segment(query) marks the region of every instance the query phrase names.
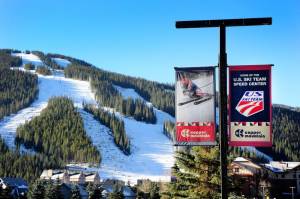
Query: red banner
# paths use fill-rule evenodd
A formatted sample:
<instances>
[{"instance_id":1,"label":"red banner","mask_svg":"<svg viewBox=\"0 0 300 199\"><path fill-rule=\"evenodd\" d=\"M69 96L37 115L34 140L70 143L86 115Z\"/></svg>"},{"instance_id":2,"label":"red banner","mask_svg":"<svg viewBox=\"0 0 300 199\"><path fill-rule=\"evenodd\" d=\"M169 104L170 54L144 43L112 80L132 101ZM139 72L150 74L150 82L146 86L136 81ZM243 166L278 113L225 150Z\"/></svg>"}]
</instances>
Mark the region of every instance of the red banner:
<instances>
[{"instance_id":1,"label":"red banner","mask_svg":"<svg viewBox=\"0 0 300 199\"><path fill-rule=\"evenodd\" d=\"M175 68L176 72L176 88L175 92L176 102L176 145L216 145L215 126L215 78L214 67L200 67L198 68Z\"/></svg>"},{"instance_id":2,"label":"red banner","mask_svg":"<svg viewBox=\"0 0 300 199\"><path fill-rule=\"evenodd\" d=\"M213 123L208 124L210 125L205 125L201 126L197 125L193 126L178 126L178 124L176 130L177 140L179 142L214 142L215 140L215 124Z\"/></svg>"}]
</instances>

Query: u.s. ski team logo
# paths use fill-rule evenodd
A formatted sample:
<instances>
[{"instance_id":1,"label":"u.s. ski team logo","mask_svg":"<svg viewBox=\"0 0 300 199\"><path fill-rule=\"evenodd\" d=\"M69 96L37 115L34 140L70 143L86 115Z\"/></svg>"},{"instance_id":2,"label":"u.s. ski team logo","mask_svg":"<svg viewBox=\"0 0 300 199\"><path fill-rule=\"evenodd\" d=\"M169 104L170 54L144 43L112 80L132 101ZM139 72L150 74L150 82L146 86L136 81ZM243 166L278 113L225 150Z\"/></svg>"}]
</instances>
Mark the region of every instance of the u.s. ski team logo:
<instances>
[{"instance_id":1,"label":"u.s. ski team logo","mask_svg":"<svg viewBox=\"0 0 300 199\"><path fill-rule=\"evenodd\" d=\"M236 107L236 110L241 114L247 117L251 116L264 110L264 91L246 91Z\"/></svg>"}]
</instances>

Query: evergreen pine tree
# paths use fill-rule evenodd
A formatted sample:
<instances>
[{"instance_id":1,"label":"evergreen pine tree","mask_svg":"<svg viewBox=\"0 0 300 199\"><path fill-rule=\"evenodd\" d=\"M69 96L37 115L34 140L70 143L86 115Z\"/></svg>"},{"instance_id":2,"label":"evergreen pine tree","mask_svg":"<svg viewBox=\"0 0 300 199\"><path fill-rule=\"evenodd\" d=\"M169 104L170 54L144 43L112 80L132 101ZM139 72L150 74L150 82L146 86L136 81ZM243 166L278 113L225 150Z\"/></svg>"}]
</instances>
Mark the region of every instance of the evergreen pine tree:
<instances>
[{"instance_id":1,"label":"evergreen pine tree","mask_svg":"<svg viewBox=\"0 0 300 199\"><path fill-rule=\"evenodd\" d=\"M45 183L41 182L43 181L37 180L31 187L31 189L29 191L29 198L32 199L43 199L45 195Z\"/></svg>"},{"instance_id":2,"label":"evergreen pine tree","mask_svg":"<svg viewBox=\"0 0 300 199\"><path fill-rule=\"evenodd\" d=\"M93 191L94 191L94 187L93 184L89 183L88 184L86 187L86 191L87 191L89 195L89 199L91 199Z\"/></svg>"},{"instance_id":3,"label":"evergreen pine tree","mask_svg":"<svg viewBox=\"0 0 300 199\"><path fill-rule=\"evenodd\" d=\"M123 193L122 188L121 188L116 184L113 188L113 192L108 195L108 199L124 199L124 197Z\"/></svg>"},{"instance_id":4,"label":"evergreen pine tree","mask_svg":"<svg viewBox=\"0 0 300 199\"><path fill-rule=\"evenodd\" d=\"M90 199L101 199L102 197L102 192L103 190L99 187L95 187L93 194L93 197Z\"/></svg>"},{"instance_id":5,"label":"evergreen pine tree","mask_svg":"<svg viewBox=\"0 0 300 199\"><path fill-rule=\"evenodd\" d=\"M159 192L159 188L157 184L158 183L153 183L151 184L150 195L150 199L159 199L160 197Z\"/></svg>"},{"instance_id":6,"label":"evergreen pine tree","mask_svg":"<svg viewBox=\"0 0 300 199\"><path fill-rule=\"evenodd\" d=\"M80 190L78 186L76 186L72 188L71 193L71 198L69 199L81 199Z\"/></svg>"},{"instance_id":7,"label":"evergreen pine tree","mask_svg":"<svg viewBox=\"0 0 300 199\"><path fill-rule=\"evenodd\" d=\"M176 159L176 164L173 170L173 174L176 178L176 181L170 184L168 195L172 198L219 198L220 188L220 181L219 158L219 152L218 147L194 147L190 153L182 152L177 152Z\"/></svg>"},{"instance_id":8,"label":"evergreen pine tree","mask_svg":"<svg viewBox=\"0 0 300 199\"><path fill-rule=\"evenodd\" d=\"M48 183L45 189L45 199L57 199L61 198L60 190L60 186L58 184L54 184L51 182L49 183Z\"/></svg>"},{"instance_id":9,"label":"evergreen pine tree","mask_svg":"<svg viewBox=\"0 0 300 199\"><path fill-rule=\"evenodd\" d=\"M144 193L142 191L138 191L137 194L137 199L143 199L144 197Z\"/></svg>"},{"instance_id":10,"label":"evergreen pine tree","mask_svg":"<svg viewBox=\"0 0 300 199\"><path fill-rule=\"evenodd\" d=\"M102 197L102 189L99 187L95 185L89 184L88 185L86 189L89 195L89 199L101 199Z\"/></svg>"},{"instance_id":11,"label":"evergreen pine tree","mask_svg":"<svg viewBox=\"0 0 300 199\"><path fill-rule=\"evenodd\" d=\"M24 67L26 70L34 70L35 68L35 66L31 63L26 63Z\"/></svg>"},{"instance_id":12,"label":"evergreen pine tree","mask_svg":"<svg viewBox=\"0 0 300 199\"><path fill-rule=\"evenodd\" d=\"M61 185L57 182L55 183L54 183L53 187L54 185L54 192L57 194L55 194L57 197L57 199L63 199L63 197L61 191Z\"/></svg>"}]
</instances>

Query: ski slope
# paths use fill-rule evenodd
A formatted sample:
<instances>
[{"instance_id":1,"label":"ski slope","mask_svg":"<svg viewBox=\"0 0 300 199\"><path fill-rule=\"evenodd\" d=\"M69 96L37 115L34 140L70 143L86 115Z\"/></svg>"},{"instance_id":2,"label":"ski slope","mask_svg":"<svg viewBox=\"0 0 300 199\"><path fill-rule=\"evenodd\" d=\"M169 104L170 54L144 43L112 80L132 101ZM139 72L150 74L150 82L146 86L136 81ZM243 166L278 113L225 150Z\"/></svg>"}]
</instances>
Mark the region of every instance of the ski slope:
<instances>
[{"instance_id":1,"label":"ski slope","mask_svg":"<svg viewBox=\"0 0 300 199\"><path fill-rule=\"evenodd\" d=\"M54 96L67 96L71 98L74 102L75 106L80 107L82 106L82 102L84 101L88 103L94 103L93 95L90 91L90 86L88 82L70 79L64 77L62 73L56 73L56 76L46 76L38 75L39 86L39 90L38 99L27 108L21 110L17 113L9 116L0 121L0 133L1 137L5 140L9 147L13 148L15 147L14 142L16 130L18 126L25 123L25 121L30 121L34 117L39 115L42 110L46 107L49 99Z\"/></svg>"},{"instance_id":2,"label":"ski slope","mask_svg":"<svg viewBox=\"0 0 300 199\"><path fill-rule=\"evenodd\" d=\"M115 85L112 86L117 89L122 95L123 98L126 99L131 98L135 100L136 99L140 99L144 100L143 99L140 95L136 93L134 89L128 88L123 88L119 86Z\"/></svg>"},{"instance_id":3,"label":"ski slope","mask_svg":"<svg viewBox=\"0 0 300 199\"><path fill-rule=\"evenodd\" d=\"M155 108L154 109L157 119L157 124L145 124L147 123L137 121L130 117L125 117L118 113L115 114L124 121L126 132L131 142L131 155L127 156L122 153L115 145L110 130L95 120L92 115L82 110L80 112L83 119L85 128L87 133L92 139L94 145L101 151L102 161L99 172L101 179L112 178L121 180L135 184L138 179L149 179L155 181L170 181L171 173L171 168L174 164L173 147L171 142L162 132L164 120L169 120L174 121L174 118L168 114ZM121 93L124 98L143 99L132 89L122 88L118 86L114 86ZM147 103L151 105L148 101Z\"/></svg>"},{"instance_id":4,"label":"ski slope","mask_svg":"<svg viewBox=\"0 0 300 199\"><path fill-rule=\"evenodd\" d=\"M31 63L35 65L36 66L44 65L43 64L43 63L39 58L39 57L35 55L30 53L31 54L21 53L12 53L13 56L16 56L21 58L22 60L23 66L28 63Z\"/></svg>"},{"instance_id":5,"label":"ski slope","mask_svg":"<svg viewBox=\"0 0 300 199\"><path fill-rule=\"evenodd\" d=\"M124 120L126 132L131 140L131 148L132 154L128 156L124 155L114 143L110 130L94 119L92 115L86 112L82 108L82 102L96 104L95 99L90 87L89 82L82 81L65 78L62 71L57 71L50 76L38 75L39 83L39 94L38 99L27 108L21 110L17 113L9 116L0 121L0 134L10 148L15 148L14 141L17 127L36 116L38 116L47 105L49 98L56 96L67 96L71 98L78 109L83 119L85 129L94 144L100 152L102 156L102 162L99 168L94 168L94 170L98 170L101 178L113 178L118 179L135 184L138 179L148 179L156 181L170 181L171 169L174 163L172 142L162 133L163 124L164 120L175 120L170 115L154 108L157 118L157 124L148 124L136 121L132 118L123 117L121 114L116 114ZM128 89L117 87L117 88L125 98L130 97L143 99L132 89ZM28 63L32 60L35 64L40 62L37 58L29 54L17 54Z\"/></svg>"},{"instance_id":6,"label":"ski slope","mask_svg":"<svg viewBox=\"0 0 300 199\"><path fill-rule=\"evenodd\" d=\"M126 132L131 140L131 146L132 154L128 156L124 155L115 145L109 129L94 119L92 115L82 110L79 110L83 119L85 128L87 133L91 138L93 143L101 152L102 160L99 171L99 174L102 179L112 178L121 180L135 184L138 179L150 179L154 181L170 181L171 169L174 163L172 143L162 134L162 128L161 124L151 125L136 121L129 118L124 118ZM97 170L96 168L86 168L84 169Z\"/></svg>"},{"instance_id":7,"label":"ski slope","mask_svg":"<svg viewBox=\"0 0 300 199\"><path fill-rule=\"evenodd\" d=\"M70 63L71 65L71 62L65 59L59 58L52 58L53 62L54 61L59 65L64 68L68 66Z\"/></svg>"}]
</instances>

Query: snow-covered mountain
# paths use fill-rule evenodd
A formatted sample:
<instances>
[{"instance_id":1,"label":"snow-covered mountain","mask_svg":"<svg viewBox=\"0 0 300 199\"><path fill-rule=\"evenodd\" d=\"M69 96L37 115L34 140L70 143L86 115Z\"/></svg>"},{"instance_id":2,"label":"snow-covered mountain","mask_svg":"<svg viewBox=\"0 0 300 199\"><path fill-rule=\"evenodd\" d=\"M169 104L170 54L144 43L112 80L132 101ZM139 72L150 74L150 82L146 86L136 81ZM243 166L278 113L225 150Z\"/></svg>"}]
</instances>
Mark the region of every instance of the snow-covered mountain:
<instances>
[{"instance_id":1,"label":"snow-covered mountain","mask_svg":"<svg viewBox=\"0 0 300 199\"><path fill-rule=\"evenodd\" d=\"M114 178L135 183L137 179L148 179L156 181L170 181L171 169L174 163L173 153L173 147L171 142L162 132L163 124L165 120L170 120L174 121L174 118L168 114L153 107L157 118L157 124L148 124L134 120L133 118L129 118L117 113L118 116L124 121L126 132L130 139L131 143L131 156L124 155L114 143L110 130L93 118L93 116L82 109L82 102L96 104L95 97L91 90L89 82L65 78L62 71L56 71L50 76L38 75L39 83L39 94L38 99L27 108L22 109L17 113L4 118L0 123L0 135L11 148L15 148L14 141L17 127L36 116L38 116L47 105L48 100L53 96L67 96L71 98L81 115L83 119L86 132L90 136L93 143L101 153L102 159L100 168L89 168L87 169L98 170L101 178ZM21 57L24 63L31 62L36 65L41 65L42 61L36 56L32 54L17 53L12 55ZM115 86L124 97L141 98L133 89L124 88ZM65 68L70 62L60 58L55 62ZM148 106L153 105L147 101Z\"/></svg>"}]
</instances>

